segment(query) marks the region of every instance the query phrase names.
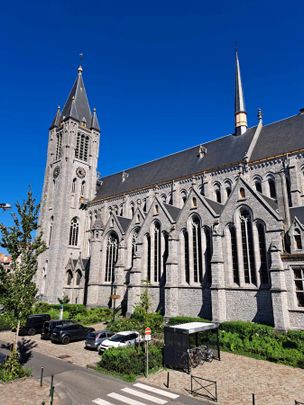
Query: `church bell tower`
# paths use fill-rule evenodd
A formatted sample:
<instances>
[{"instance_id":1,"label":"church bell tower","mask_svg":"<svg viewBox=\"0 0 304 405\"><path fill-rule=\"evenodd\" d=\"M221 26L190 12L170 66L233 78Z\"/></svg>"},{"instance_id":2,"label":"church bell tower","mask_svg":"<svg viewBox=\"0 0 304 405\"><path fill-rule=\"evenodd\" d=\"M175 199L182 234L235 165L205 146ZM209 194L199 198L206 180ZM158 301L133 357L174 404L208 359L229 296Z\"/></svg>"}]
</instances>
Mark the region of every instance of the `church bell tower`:
<instances>
[{"instance_id":1,"label":"church bell tower","mask_svg":"<svg viewBox=\"0 0 304 405\"><path fill-rule=\"evenodd\" d=\"M98 155L99 151L100 131L96 110L91 111L83 80L83 68L79 66L76 79L65 104L61 112L59 107L49 129L49 136L46 167L44 181L40 215L40 225L48 248L39 258L39 264L37 276L37 282L41 299L56 303L58 298L62 298L66 287L73 286L77 277L72 274L67 278L67 263L77 263L81 260L88 258L88 233L89 226L86 214L86 204L95 196L96 190ZM85 278L85 274L80 274L81 277Z\"/></svg>"}]
</instances>

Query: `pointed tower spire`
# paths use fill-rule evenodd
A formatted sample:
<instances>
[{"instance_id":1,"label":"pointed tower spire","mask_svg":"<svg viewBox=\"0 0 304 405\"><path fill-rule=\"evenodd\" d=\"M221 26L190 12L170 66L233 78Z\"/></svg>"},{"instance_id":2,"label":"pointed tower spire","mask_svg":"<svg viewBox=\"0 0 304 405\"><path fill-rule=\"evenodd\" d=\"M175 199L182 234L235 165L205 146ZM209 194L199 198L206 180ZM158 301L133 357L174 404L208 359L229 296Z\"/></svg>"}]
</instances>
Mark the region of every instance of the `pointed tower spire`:
<instances>
[{"instance_id":1,"label":"pointed tower spire","mask_svg":"<svg viewBox=\"0 0 304 405\"><path fill-rule=\"evenodd\" d=\"M244 133L247 129L247 116L243 92L242 82L241 78L240 67L237 49L236 52L236 64L235 87L235 135L240 135Z\"/></svg>"},{"instance_id":2,"label":"pointed tower spire","mask_svg":"<svg viewBox=\"0 0 304 405\"><path fill-rule=\"evenodd\" d=\"M58 106L57 111L53 120L49 129L53 129L54 127L58 127L60 123L61 112L60 111L60 106Z\"/></svg>"},{"instance_id":3,"label":"pointed tower spire","mask_svg":"<svg viewBox=\"0 0 304 405\"><path fill-rule=\"evenodd\" d=\"M62 119L72 118L83 121L89 124L92 116L83 80L82 72L84 72L81 65L77 68L78 74L70 93L62 111Z\"/></svg>"},{"instance_id":4,"label":"pointed tower spire","mask_svg":"<svg viewBox=\"0 0 304 405\"><path fill-rule=\"evenodd\" d=\"M94 108L93 111L91 123L91 125L90 129L94 129L100 132L100 128L99 123L97 116L96 108Z\"/></svg>"}]
</instances>

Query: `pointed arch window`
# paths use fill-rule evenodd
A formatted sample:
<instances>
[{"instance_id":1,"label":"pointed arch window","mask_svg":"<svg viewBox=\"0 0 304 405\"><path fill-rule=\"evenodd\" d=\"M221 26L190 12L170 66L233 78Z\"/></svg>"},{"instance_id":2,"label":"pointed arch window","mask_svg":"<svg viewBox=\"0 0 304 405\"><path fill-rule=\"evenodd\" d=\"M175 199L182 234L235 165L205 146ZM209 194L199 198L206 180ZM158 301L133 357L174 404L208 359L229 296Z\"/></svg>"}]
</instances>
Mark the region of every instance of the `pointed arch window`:
<instances>
[{"instance_id":1,"label":"pointed arch window","mask_svg":"<svg viewBox=\"0 0 304 405\"><path fill-rule=\"evenodd\" d=\"M118 238L116 233L115 232L111 232L108 237L107 241L106 254L106 260L105 277L105 281L108 282L114 282L114 270L118 255Z\"/></svg>"},{"instance_id":2,"label":"pointed arch window","mask_svg":"<svg viewBox=\"0 0 304 405\"><path fill-rule=\"evenodd\" d=\"M62 132L61 132L57 134L57 138L56 151L55 159L57 160L61 159L62 155Z\"/></svg>"},{"instance_id":3,"label":"pointed arch window","mask_svg":"<svg viewBox=\"0 0 304 405\"><path fill-rule=\"evenodd\" d=\"M163 253L163 257L162 259L163 263L162 276L162 283L165 284L166 280L166 269L167 261L169 254L169 235L165 230L163 233L164 248Z\"/></svg>"},{"instance_id":4,"label":"pointed arch window","mask_svg":"<svg viewBox=\"0 0 304 405\"><path fill-rule=\"evenodd\" d=\"M81 282L82 278L82 274L81 270L77 270L76 275L76 286L79 286Z\"/></svg>"},{"instance_id":5,"label":"pointed arch window","mask_svg":"<svg viewBox=\"0 0 304 405\"><path fill-rule=\"evenodd\" d=\"M276 199L276 190L275 181L272 177L268 179L269 193L270 197Z\"/></svg>"},{"instance_id":6,"label":"pointed arch window","mask_svg":"<svg viewBox=\"0 0 304 405\"><path fill-rule=\"evenodd\" d=\"M72 190L71 188L72 193L75 193L76 191L76 186L77 180L75 177L72 182Z\"/></svg>"},{"instance_id":7,"label":"pointed arch window","mask_svg":"<svg viewBox=\"0 0 304 405\"><path fill-rule=\"evenodd\" d=\"M267 284L269 281L268 270L267 255L266 244L265 231L265 227L264 223L258 221L257 226L258 238L259 242L260 262L260 270L259 268L260 275L260 279L262 284Z\"/></svg>"},{"instance_id":8,"label":"pointed arch window","mask_svg":"<svg viewBox=\"0 0 304 405\"><path fill-rule=\"evenodd\" d=\"M233 279L234 283L238 284L240 283L239 274L239 267L237 249L236 229L234 225L235 224L230 224L228 228L229 229L230 237L231 258L233 274Z\"/></svg>"},{"instance_id":9,"label":"pointed arch window","mask_svg":"<svg viewBox=\"0 0 304 405\"><path fill-rule=\"evenodd\" d=\"M133 267L133 262L135 255L136 257L137 249L137 241L139 230L140 229L135 229L132 235L131 244L131 262Z\"/></svg>"},{"instance_id":10,"label":"pointed arch window","mask_svg":"<svg viewBox=\"0 0 304 405\"><path fill-rule=\"evenodd\" d=\"M184 255L183 254L184 260L184 267L185 275L184 273L185 278L185 282L188 284L190 284L190 273L189 254L189 238L188 231L185 229L183 229L182 232L183 237L183 241Z\"/></svg>"},{"instance_id":11,"label":"pointed arch window","mask_svg":"<svg viewBox=\"0 0 304 405\"><path fill-rule=\"evenodd\" d=\"M77 135L76 147L75 152L75 157L81 160L86 161L88 160L89 140L89 136L79 133Z\"/></svg>"},{"instance_id":12,"label":"pointed arch window","mask_svg":"<svg viewBox=\"0 0 304 405\"><path fill-rule=\"evenodd\" d=\"M85 195L85 183L87 182L83 181L82 180L81 187L81 194L80 192L81 196L83 196Z\"/></svg>"},{"instance_id":13,"label":"pointed arch window","mask_svg":"<svg viewBox=\"0 0 304 405\"><path fill-rule=\"evenodd\" d=\"M78 244L79 226L79 220L77 217L73 217L75 218L72 218L70 226L69 245L72 246L77 246Z\"/></svg>"},{"instance_id":14,"label":"pointed arch window","mask_svg":"<svg viewBox=\"0 0 304 405\"><path fill-rule=\"evenodd\" d=\"M54 218L52 215L50 219L49 235L49 241L48 245L50 246L52 240L53 226Z\"/></svg>"},{"instance_id":15,"label":"pointed arch window","mask_svg":"<svg viewBox=\"0 0 304 405\"><path fill-rule=\"evenodd\" d=\"M198 217L194 216L192 219L192 242L193 264L193 278L194 282L201 282L202 280L202 259L201 238L201 228L200 221Z\"/></svg>"},{"instance_id":16,"label":"pointed arch window","mask_svg":"<svg viewBox=\"0 0 304 405\"><path fill-rule=\"evenodd\" d=\"M183 206L186 202L187 198L187 193L184 189L181 193L181 197L183 202Z\"/></svg>"},{"instance_id":17,"label":"pointed arch window","mask_svg":"<svg viewBox=\"0 0 304 405\"><path fill-rule=\"evenodd\" d=\"M66 278L67 276L66 280L67 280L66 282L69 287L72 283L73 277L72 271L70 270L68 270L66 274Z\"/></svg>"},{"instance_id":18,"label":"pointed arch window","mask_svg":"<svg viewBox=\"0 0 304 405\"><path fill-rule=\"evenodd\" d=\"M219 184L215 184L214 186L215 200L219 203L223 202L222 201L221 194L221 188Z\"/></svg>"},{"instance_id":19,"label":"pointed arch window","mask_svg":"<svg viewBox=\"0 0 304 405\"><path fill-rule=\"evenodd\" d=\"M147 260L146 265L147 263L147 278L148 282L151 282L151 238L149 234L146 234L146 246Z\"/></svg>"},{"instance_id":20,"label":"pointed arch window","mask_svg":"<svg viewBox=\"0 0 304 405\"><path fill-rule=\"evenodd\" d=\"M227 181L225 184L225 188L226 198L228 199L231 193L231 191L232 191L230 182Z\"/></svg>"},{"instance_id":21,"label":"pointed arch window","mask_svg":"<svg viewBox=\"0 0 304 405\"><path fill-rule=\"evenodd\" d=\"M251 283L256 284L257 280L256 277L256 273L254 252L253 233L252 224L252 220L251 215L248 210L242 208L240 212L241 234L243 258L244 277L245 283Z\"/></svg>"},{"instance_id":22,"label":"pointed arch window","mask_svg":"<svg viewBox=\"0 0 304 405\"><path fill-rule=\"evenodd\" d=\"M255 179L255 187L256 191L260 192L261 194L262 192L262 184L260 179Z\"/></svg>"},{"instance_id":23,"label":"pointed arch window","mask_svg":"<svg viewBox=\"0 0 304 405\"><path fill-rule=\"evenodd\" d=\"M204 228L205 240L205 250L204 254L205 268L205 280L207 284L211 284L212 282L211 264L212 252L212 240L211 231L209 227L205 226Z\"/></svg>"},{"instance_id":24,"label":"pointed arch window","mask_svg":"<svg viewBox=\"0 0 304 405\"><path fill-rule=\"evenodd\" d=\"M192 200L192 208L197 208L197 201L196 197L193 197Z\"/></svg>"},{"instance_id":25,"label":"pointed arch window","mask_svg":"<svg viewBox=\"0 0 304 405\"><path fill-rule=\"evenodd\" d=\"M299 229L295 229L294 231L294 235L295 249L300 250L302 250L302 244L301 233Z\"/></svg>"},{"instance_id":26,"label":"pointed arch window","mask_svg":"<svg viewBox=\"0 0 304 405\"><path fill-rule=\"evenodd\" d=\"M286 176L286 185L288 200L289 207L292 207L292 201L291 192L291 188L290 177L288 173Z\"/></svg>"},{"instance_id":27,"label":"pointed arch window","mask_svg":"<svg viewBox=\"0 0 304 405\"><path fill-rule=\"evenodd\" d=\"M161 230L160 223L155 221L154 226L153 234L154 256L154 267L153 272L154 270L153 278L154 282L159 282L160 278L161 266Z\"/></svg>"}]
</instances>

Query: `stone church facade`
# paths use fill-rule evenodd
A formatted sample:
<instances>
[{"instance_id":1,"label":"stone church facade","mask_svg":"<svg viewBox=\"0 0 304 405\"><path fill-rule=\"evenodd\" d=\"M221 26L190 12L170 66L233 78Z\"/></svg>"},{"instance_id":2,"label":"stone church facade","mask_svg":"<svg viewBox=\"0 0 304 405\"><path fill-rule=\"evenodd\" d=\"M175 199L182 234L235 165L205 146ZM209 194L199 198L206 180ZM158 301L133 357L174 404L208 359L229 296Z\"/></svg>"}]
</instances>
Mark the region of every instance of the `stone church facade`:
<instances>
[{"instance_id":1,"label":"stone church facade","mask_svg":"<svg viewBox=\"0 0 304 405\"><path fill-rule=\"evenodd\" d=\"M54 303L65 294L75 303L84 303L89 306L112 306L113 293L118 298L116 303L125 314L130 314L145 288L149 289L153 307L168 317L178 315L200 316L220 322L227 320L247 320L271 324L279 329L304 328L304 112L268 125L263 125L262 114L259 110L256 127L248 128L238 57L236 56L235 111L235 130L232 134L121 172L101 178L97 172L100 136L100 129L95 108L91 111L85 89L81 67L63 110L58 109L50 128L45 177L41 205L40 223L48 248L40 257L37 280L40 298Z\"/></svg>"}]
</instances>

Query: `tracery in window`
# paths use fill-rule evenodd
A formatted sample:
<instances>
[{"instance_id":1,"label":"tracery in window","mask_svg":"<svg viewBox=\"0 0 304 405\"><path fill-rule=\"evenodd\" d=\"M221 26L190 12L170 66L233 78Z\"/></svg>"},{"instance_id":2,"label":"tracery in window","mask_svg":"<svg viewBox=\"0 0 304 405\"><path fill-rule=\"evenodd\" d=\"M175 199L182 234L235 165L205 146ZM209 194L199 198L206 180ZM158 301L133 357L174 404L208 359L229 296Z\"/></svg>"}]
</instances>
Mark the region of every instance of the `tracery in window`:
<instances>
[{"instance_id":1,"label":"tracery in window","mask_svg":"<svg viewBox=\"0 0 304 405\"><path fill-rule=\"evenodd\" d=\"M89 139L89 136L84 134L78 133L77 136L76 146L75 153L75 157L81 160L86 161L88 160Z\"/></svg>"},{"instance_id":2,"label":"tracery in window","mask_svg":"<svg viewBox=\"0 0 304 405\"><path fill-rule=\"evenodd\" d=\"M154 223L153 237L154 253L153 251L154 261L154 271L153 278L154 282L159 282L160 278L161 266L161 229L159 221Z\"/></svg>"},{"instance_id":3,"label":"tracery in window","mask_svg":"<svg viewBox=\"0 0 304 405\"><path fill-rule=\"evenodd\" d=\"M188 231L185 229L182 230L183 240L183 248L184 252L183 256L184 260L185 282L189 284L190 284L190 274L189 255L189 240Z\"/></svg>"},{"instance_id":4,"label":"tracery in window","mask_svg":"<svg viewBox=\"0 0 304 405\"><path fill-rule=\"evenodd\" d=\"M78 244L79 225L79 220L77 217L73 217L75 218L72 218L70 226L69 245L72 246L77 246Z\"/></svg>"},{"instance_id":5,"label":"tracery in window","mask_svg":"<svg viewBox=\"0 0 304 405\"><path fill-rule=\"evenodd\" d=\"M193 278L194 282L201 282L202 280L202 264L201 231L201 227L199 218L197 216L193 216L195 217L192 217L192 238L193 270Z\"/></svg>"},{"instance_id":6,"label":"tracery in window","mask_svg":"<svg viewBox=\"0 0 304 405\"><path fill-rule=\"evenodd\" d=\"M106 254L105 276L105 281L108 282L114 282L114 270L118 255L118 237L116 233L115 232L111 232L108 237L107 241Z\"/></svg>"},{"instance_id":7,"label":"tracery in window","mask_svg":"<svg viewBox=\"0 0 304 405\"><path fill-rule=\"evenodd\" d=\"M228 228L229 229L230 237L231 258L233 274L233 279L234 283L238 284L240 283L239 274L239 266L238 261L237 246L236 233L236 229L234 224L230 224Z\"/></svg>"},{"instance_id":8,"label":"tracery in window","mask_svg":"<svg viewBox=\"0 0 304 405\"><path fill-rule=\"evenodd\" d=\"M205 250L204 254L205 268L205 279L208 284L212 284L211 262L212 254L212 240L211 231L209 227L205 226L204 228L205 240Z\"/></svg>"},{"instance_id":9,"label":"tracery in window","mask_svg":"<svg viewBox=\"0 0 304 405\"><path fill-rule=\"evenodd\" d=\"M55 160L59 160L62 156L62 132L58 133L57 134L57 138L56 151Z\"/></svg>"},{"instance_id":10,"label":"tracery in window","mask_svg":"<svg viewBox=\"0 0 304 405\"><path fill-rule=\"evenodd\" d=\"M256 273L254 252L253 233L251 216L248 210L242 208L240 212L241 234L242 245L243 257L243 261L244 277L245 283L251 283L256 284Z\"/></svg>"},{"instance_id":11,"label":"tracery in window","mask_svg":"<svg viewBox=\"0 0 304 405\"><path fill-rule=\"evenodd\" d=\"M147 263L147 278L148 282L151 282L151 238L149 234L146 234L146 246L147 260L146 265Z\"/></svg>"}]
</instances>

